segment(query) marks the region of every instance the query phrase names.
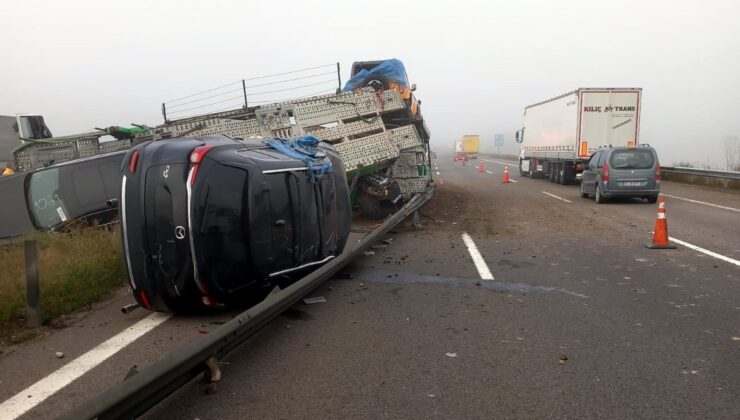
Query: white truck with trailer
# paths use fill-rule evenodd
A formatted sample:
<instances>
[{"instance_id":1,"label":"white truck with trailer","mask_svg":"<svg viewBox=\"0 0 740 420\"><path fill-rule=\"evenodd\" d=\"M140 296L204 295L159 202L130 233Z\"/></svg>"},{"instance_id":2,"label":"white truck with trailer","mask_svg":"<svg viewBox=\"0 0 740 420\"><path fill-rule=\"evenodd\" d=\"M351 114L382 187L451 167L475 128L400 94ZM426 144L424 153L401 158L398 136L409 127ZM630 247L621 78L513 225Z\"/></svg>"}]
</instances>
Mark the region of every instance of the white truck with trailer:
<instances>
[{"instance_id":1,"label":"white truck with trailer","mask_svg":"<svg viewBox=\"0 0 740 420\"><path fill-rule=\"evenodd\" d=\"M642 88L580 88L571 92L526 107L524 111L523 126L516 134L516 141L522 144L519 159L519 171L521 176L530 176L534 178L548 176L551 182L567 184L576 182L590 157L599 146L629 147L638 145Z\"/></svg>"}]
</instances>

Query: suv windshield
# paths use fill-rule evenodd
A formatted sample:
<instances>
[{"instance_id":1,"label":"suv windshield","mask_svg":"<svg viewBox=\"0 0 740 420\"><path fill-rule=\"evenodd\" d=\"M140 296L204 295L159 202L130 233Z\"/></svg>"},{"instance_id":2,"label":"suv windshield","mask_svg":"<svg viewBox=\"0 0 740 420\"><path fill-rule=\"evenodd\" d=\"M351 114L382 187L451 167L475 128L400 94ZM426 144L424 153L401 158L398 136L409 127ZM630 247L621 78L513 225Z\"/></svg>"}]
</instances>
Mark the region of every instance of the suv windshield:
<instances>
[{"instance_id":1,"label":"suv windshield","mask_svg":"<svg viewBox=\"0 0 740 420\"><path fill-rule=\"evenodd\" d=\"M654 159L652 151L648 149L632 149L628 150L615 150L612 154L610 160L610 166L615 169L649 169L653 167L654 163Z\"/></svg>"},{"instance_id":2,"label":"suv windshield","mask_svg":"<svg viewBox=\"0 0 740 420\"><path fill-rule=\"evenodd\" d=\"M29 192L29 196L30 204L38 225L41 228L49 228L68 220L68 212L65 204L60 196L59 169L51 169L35 173L30 177Z\"/></svg>"}]
</instances>

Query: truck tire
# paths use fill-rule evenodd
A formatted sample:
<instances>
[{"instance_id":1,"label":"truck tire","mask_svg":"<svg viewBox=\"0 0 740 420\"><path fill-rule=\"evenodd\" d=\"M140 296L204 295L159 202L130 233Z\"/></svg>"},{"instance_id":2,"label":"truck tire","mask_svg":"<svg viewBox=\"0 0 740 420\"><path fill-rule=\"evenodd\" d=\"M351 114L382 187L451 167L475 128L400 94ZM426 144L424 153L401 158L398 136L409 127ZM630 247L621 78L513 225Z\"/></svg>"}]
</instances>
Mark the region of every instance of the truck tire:
<instances>
[{"instance_id":1,"label":"truck tire","mask_svg":"<svg viewBox=\"0 0 740 420\"><path fill-rule=\"evenodd\" d=\"M548 171L549 179L551 183L555 183L555 178L556 172L555 174L554 166L552 163L548 163Z\"/></svg>"},{"instance_id":2,"label":"truck tire","mask_svg":"<svg viewBox=\"0 0 740 420\"><path fill-rule=\"evenodd\" d=\"M558 167L559 169L559 183L562 185L566 185L568 182L568 176L567 167L566 163L559 163Z\"/></svg>"},{"instance_id":3,"label":"truck tire","mask_svg":"<svg viewBox=\"0 0 740 420\"><path fill-rule=\"evenodd\" d=\"M562 184L561 180L562 178L562 164L560 163L555 163L553 169L555 174L554 177L554 182L558 184Z\"/></svg>"}]
</instances>

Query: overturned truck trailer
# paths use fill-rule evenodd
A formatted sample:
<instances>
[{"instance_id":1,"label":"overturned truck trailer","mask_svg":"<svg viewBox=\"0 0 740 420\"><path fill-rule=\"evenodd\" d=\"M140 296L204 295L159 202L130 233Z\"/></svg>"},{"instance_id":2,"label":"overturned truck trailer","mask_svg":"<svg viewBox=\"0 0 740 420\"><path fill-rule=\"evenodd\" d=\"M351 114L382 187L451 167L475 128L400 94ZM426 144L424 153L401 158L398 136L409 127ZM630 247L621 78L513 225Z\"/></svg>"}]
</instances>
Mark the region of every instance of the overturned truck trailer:
<instances>
[{"instance_id":1,"label":"overturned truck trailer","mask_svg":"<svg viewBox=\"0 0 740 420\"><path fill-rule=\"evenodd\" d=\"M413 95L414 86L409 86L402 65L397 59L380 62L354 63L353 76L345 87L345 92L286 101L272 104L207 114L171 121L167 120L152 132L138 137L137 142L151 139L221 135L237 138L262 137L290 139L309 134L332 145L341 154L360 214L371 217L383 217L396 209L402 201L417 193L424 192L431 181L429 145L430 133L421 115L419 103ZM403 77L394 78L386 72L379 75L372 71L379 67L387 69L390 61L397 75L399 64Z\"/></svg>"}]
</instances>

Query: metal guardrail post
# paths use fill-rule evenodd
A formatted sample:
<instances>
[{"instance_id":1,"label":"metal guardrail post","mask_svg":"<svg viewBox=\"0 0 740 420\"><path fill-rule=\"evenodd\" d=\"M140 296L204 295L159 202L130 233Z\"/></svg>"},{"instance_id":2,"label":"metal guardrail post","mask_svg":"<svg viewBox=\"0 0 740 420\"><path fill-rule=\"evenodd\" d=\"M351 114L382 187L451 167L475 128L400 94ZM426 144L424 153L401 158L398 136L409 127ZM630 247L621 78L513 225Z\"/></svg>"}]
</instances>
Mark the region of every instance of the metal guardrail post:
<instances>
[{"instance_id":1,"label":"metal guardrail post","mask_svg":"<svg viewBox=\"0 0 740 420\"><path fill-rule=\"evenodd\" d=\"M244 108L247 109L248 107L248 102L246 88L245 79L242 79L242 84L244 99Z\"/></svg>"},{"instance_id":2,"label":"metal guardrail post","mask_svg":"<svg viewBox=\"0 0 740 420\"><path fill-rule=\"evenodd\" d=\"M165 124L166 123L168 122L166 111L166 104L163 102L161 106L162 113Z\"/></svg>"},{"instance_id":3,"label":"metal guardrail post","mask_svg":"<svg viewBox=\"0 0 740 420\"><path fill-rule=\"evenodd\" d=\"M340 63L338 62L336 63L337 69L338 87L338 88L340 92L342 88L341 83L340 65Z\"/></svg>"},{"instance_id":4,"label":"metal guardrail post","mask_svg":"<svg viewBox=\"0 0 740 420\"><path fill-rule=\"evenodd\" d=\"M42 325L42 316L40 304L40 282L39 273L38 250L37 244L35 240L25 240L24 245L26 276L27 302L26 309L28 326L33 327L38 327Z\"/></svg>"}]
</instances>

